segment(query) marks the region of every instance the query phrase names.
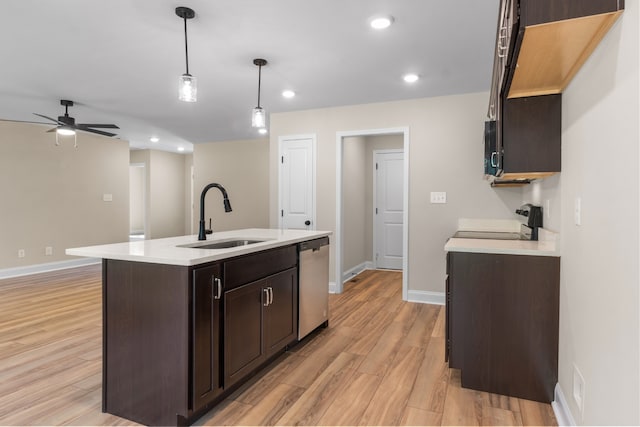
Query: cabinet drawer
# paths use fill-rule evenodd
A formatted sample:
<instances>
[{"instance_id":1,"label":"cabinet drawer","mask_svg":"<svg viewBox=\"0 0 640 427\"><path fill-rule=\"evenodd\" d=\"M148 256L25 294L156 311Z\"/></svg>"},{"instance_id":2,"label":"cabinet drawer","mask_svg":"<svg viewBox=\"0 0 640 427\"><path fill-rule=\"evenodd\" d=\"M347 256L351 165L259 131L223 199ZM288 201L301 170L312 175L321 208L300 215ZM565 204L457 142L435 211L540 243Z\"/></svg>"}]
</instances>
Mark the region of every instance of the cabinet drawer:
<instances>
[{"instance_id":1,"label":"cabinet drawer","mask_svg":"<svg viewBox=\"0 0 640 427\"><path fill-rule=\"evenodd\" d=\"M294 245L279 248L256 253L230 260L224 263L224 288L228 290L239 286L296 266L297 264L297 247Z\"/></svg>"}]
</instances>

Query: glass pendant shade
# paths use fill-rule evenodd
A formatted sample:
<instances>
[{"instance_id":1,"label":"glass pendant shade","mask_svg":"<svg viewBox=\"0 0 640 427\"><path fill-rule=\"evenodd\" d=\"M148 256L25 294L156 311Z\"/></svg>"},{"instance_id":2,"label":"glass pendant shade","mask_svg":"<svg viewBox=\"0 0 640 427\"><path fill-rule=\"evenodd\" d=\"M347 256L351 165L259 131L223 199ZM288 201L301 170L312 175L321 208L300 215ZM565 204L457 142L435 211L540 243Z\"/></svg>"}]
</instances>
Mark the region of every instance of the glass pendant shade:
<instances>
[{"instance_id":1,"label":"glass pendant shade","mask_svg":"<svg viewBox=\"0 0 640 427\"><path fill-rule=\"evenodd\" d=\"M253 109L252 118L252 127L257 128L262 128L266 127L266 119L264 110L260 107L257 107Z\"/></svg>"},{"instance_id":2,"label":"glass pendant shade","mask_svg":"<svg viewBox=\"0 0 640 427\"><path fill-rule=\"evenodd\" d=\"M186 102L197 102L197 78L189 74L182 74L179 79L179 100Z\"/></svg>"}]
</instances>

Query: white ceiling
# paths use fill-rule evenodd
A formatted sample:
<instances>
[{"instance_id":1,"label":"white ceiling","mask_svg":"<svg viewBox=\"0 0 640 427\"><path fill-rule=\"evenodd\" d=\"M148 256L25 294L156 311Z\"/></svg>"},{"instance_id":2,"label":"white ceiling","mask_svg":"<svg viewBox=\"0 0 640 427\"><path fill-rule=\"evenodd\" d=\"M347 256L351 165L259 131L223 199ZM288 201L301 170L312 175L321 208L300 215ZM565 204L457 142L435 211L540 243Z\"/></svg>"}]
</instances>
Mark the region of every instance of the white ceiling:
<instances>
[{"instance_id":1,"label":"white ceiling","mask_svg":"<svg viewBox=\"0 0 640 427\"><path fill-rule=\"evenodd\" d=\"M33 112L55 117L65 112L58 100L69 99L77 103L69 112L79 123L117 123L119 137L130 141L131 147L175 150L181 144L190 152L193 143L260 138L251 125L251 109L256 106L258 69L251 60L264 57L270 63L263 68L261 104L268 113L475 92L489 89L499 0L73 0L20 0L3 2L0 18L0 119L39 121ZM183 21L174 14L176 5L194 8L197 16L188 22L190 73L198 78L198 101L190 104L177 100L178 77L185 72ZM368 27L369 18L382 14L392 15L396 21L389 29L379 32ZM415 84L406 84L401 77L408 72L418 73L422 78ZM294 99L283 99L281 91L290 88L298 94ZM151 135L161 138L158 144L148 142Z\"/></svg>"}]
</instances>

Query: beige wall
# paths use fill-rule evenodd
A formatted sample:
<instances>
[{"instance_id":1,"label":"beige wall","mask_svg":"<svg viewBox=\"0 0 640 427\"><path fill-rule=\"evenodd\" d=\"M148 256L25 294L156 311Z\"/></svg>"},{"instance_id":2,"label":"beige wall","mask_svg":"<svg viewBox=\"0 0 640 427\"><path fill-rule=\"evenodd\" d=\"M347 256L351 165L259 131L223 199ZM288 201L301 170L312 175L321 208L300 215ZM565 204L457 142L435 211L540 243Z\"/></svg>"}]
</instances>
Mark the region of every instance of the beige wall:
<instances>
[{"instance_id":1,"label":"beige wall","mask_svg":"<svg viewBox=\"0 0 640 427\"><path fill-rule=\"evenodd\" d=\"M200 144L194 146L193 160L195 177L194 182L194 229L197 234L200 208L200 197L202 189L208 184L214 182L221 184L227 191L233 211L225 214L220 192L214 188L208 191L205 202L206 226L211 217L214 232L219 231L248 228L269 228L269 163L269 144L267 139L253 140L231 141Z\"/></svg>"},{"instance_id":2,"label":"beige wall","mask_svg":"<svg viewBox=\"0 0 640 427\"><path fill-rule=\"evenodd\" d=\"M78 148L74 150L72 139L62 139L61 146L55 146L55 134L46 133L47 127L22 123L0 122L0 196L2 200L0 207L0 268L18 267L67 260L77 258L63 255L66 248L124 241L128 240L129 222L129 150L127 141L96 136L80 132L77 137ZM103 202L103 194L112 194L113 202ZM53 248L53 256L44 256L47 245ZM25 258L18 258L18 249L25 249Z\"/></svg>"},{"instance_id":3,"label":"beige wall","mask_svg":"<svg viewBox=\"0 0 640 427\"><path fill-rule=\"evenodd\" d=\"M145 217L146 221L145 234L145 239L151 239L185 235L185 192L185 155L155 150L132 150L130 156L130 163L144 163L146 172Z\"/></svg>"},{"instance_id":4,"label":"beige wall","mask_svg":"<svg viewBox=\"0 0 640 427\"><path fill-rule=\"evenodd\" d=\"M431 292L444 293L445 259L443 248L446 241L456 230L458 217L497 218L514 218L513 212L522 200L522 189L503 189L499 192L493 190L483 178L483 129L488 99L487 93L461 95L283 113L272 113L270 124L270 224L277 227L278 176L277 171L278 138L286 135L317 134L317 229L336 231L336 133L340 132L405 127L409 128L410 145L409 162L409 266L408 285L414 296ZM429 191L447 191L448 203L444 205L429 204ZM331 245L331 280L335 280L335 246Z\"/></svg>"},{"instance_id":5,"label":"beige wall","mask_svg":"<svg viewBox=\"0 0 640 427\"><path fill-rule=\"evenodd\" d=\"M184 209L185 207L184 216L185 221L184 228L185 235L193 234L197 234L197 228L192 226L192 218L193 214L192 207L195 211L195 200L194 193L192 172L193 160L193 153L184 155Z\"/></svg>"},{"instance_id":6,"label":"beige wall","mask_svg":"<svg viewBox=\"0 0 640 427\"><path fill-rule=\"evenodd\" d=\"M560 317L559 383L576 423L586 425L640 425L640 353L639 196L640 190L639 127L639 20L640 10L638 2L626 2L626 10L563 94L562 176L525 192L525 198L556 201L550 224L560 230L562 244ZM574 365L585 379L585 393L583 414L572 398ZM574 200L581 197L582 225L574 225Z\"/></svg>"},{"instance_id":7,"label":"beige wall","mask_svg":"<svg viewBox=\"0 0 640 427\"><path fill-rule=\"evenodd\" d=\"M367 179L366 154L367 145L365 137L350 137L345 140L343 156L345 166L343 181L343 203L345 215L344 220L344 272L371 260L365 246L366 227L364 219L371 214L367 209L365 188Z\"/></svg>"},{"instance_id":8,"label":"beige wall","mask_svg":"<svg viewBox=\"0 0 640 427\"><path fill-rule=\"evenodd\" d=\"M130 165L130 220L129 225L130 233L143 234L144 232L144 222L145 190L146 172L144 166L136 165Z\"/></svg>"}]
</instances>

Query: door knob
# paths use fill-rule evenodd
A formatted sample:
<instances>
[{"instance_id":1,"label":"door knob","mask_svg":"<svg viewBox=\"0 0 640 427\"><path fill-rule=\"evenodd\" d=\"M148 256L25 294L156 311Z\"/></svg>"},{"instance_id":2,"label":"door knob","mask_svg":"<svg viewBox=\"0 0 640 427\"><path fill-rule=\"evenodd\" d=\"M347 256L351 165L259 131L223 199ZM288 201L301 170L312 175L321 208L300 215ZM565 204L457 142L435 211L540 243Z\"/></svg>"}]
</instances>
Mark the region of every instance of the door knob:
<instances>
[{"instance_id":1,"label":"door knob","mask_svg":"<svg viewBox=\"0 0 640 427\"><path fill-rule=\"evenodd\" d=\"M306 220L304 224L307 226L311 225L311 221L310 220Z\"/></svg>"}]
</instances>

